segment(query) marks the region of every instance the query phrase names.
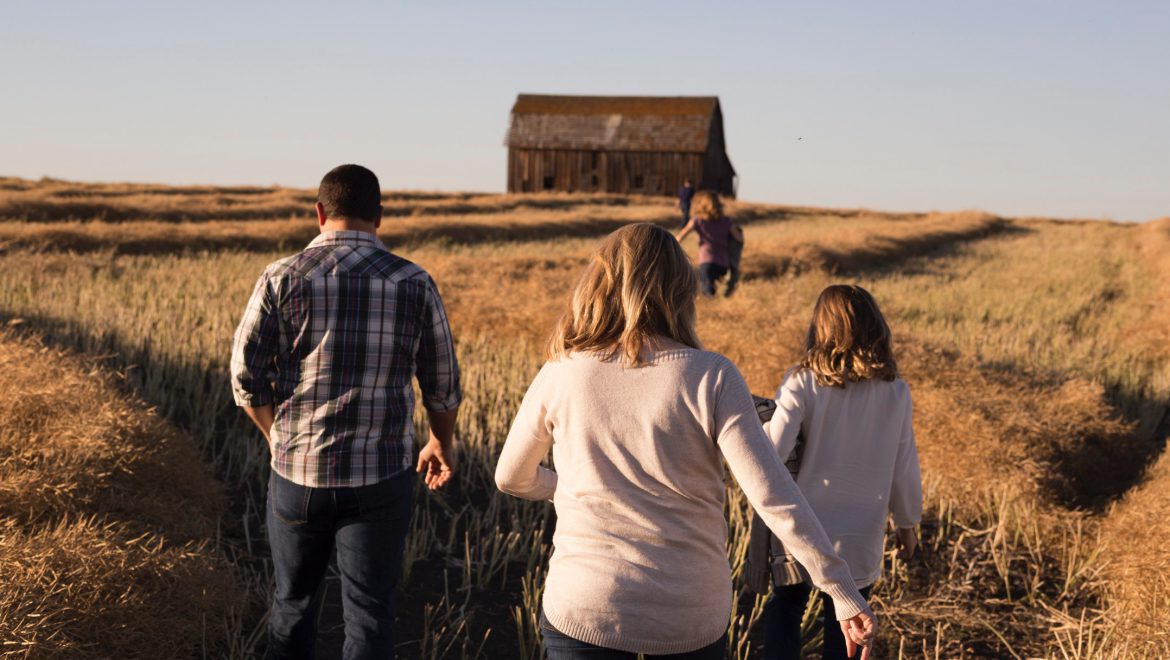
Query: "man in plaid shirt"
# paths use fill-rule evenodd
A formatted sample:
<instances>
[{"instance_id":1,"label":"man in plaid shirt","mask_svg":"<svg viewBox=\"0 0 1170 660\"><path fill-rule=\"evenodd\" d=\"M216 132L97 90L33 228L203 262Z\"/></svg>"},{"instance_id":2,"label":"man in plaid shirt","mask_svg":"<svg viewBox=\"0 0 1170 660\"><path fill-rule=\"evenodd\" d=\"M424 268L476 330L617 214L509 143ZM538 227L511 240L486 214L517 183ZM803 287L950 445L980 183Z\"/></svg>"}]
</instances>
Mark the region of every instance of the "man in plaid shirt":
<instances>
[{"instance_id":1,"label":"man in plaid shirt","mask_svg":"<svg viewBox=\"0 0 1170 660\"><path fill-rule=\"evenodd\" d=\"M345 658L394 658L394 592L400 573L404 543L412 512L413 377L417 377L431 432L413 465L431 490L445 485L454 470L453 431L461 395L458 366L446 314L434 282L422 268L389 252L375 234L382 218L380 185L371 170L355 165L342 165L327 173L320 185L316 208L321 234L300 253L268 265L257 283L234 338L231 367L233 396L267 438L272 457L268 497L267 532L273 560L275 591L268 626L269 657L313 657L322 582L334 547L341 577L346 639Z\"/></svg>"}]
</instances>

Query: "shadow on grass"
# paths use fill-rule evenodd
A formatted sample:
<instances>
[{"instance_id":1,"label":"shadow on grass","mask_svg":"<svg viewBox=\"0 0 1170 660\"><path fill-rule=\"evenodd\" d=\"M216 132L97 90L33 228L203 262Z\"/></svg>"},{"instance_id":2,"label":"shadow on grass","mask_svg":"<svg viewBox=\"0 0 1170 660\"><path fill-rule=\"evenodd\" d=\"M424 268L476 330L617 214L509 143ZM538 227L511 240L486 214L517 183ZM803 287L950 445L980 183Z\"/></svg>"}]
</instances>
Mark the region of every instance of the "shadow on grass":
<instances>
[{"instance_id":1,"label":"shadow on grass","mask_svg":"<svg viewBox=\"0 0 1170 660\"><path fill-rule=\"evenodd\" d=\"M0 323L14 333L34 335L47 345L75 351L104 362L115 375L120 387L154 406L163 418L195 439L201 456L228 491L235 521L223 529L225 543L237 550L230 554L238 568L250 575L257 590L239 597L250 608L243 627L252 634L231 644L234 648L247 643L253 652L241 657L258 657L264 653L264 624L270 592L270 559L263 529L268 471L268 449L250 421L233 405L227 370L203 367L171 358L151 346L127 341L114 332L95 333L68 319L34 315L16 315L0 310ZM432 613L440 596L469 600L464 606L471 616L468 628L479 639L490 627L491 633L482 645L483 657L514 657L519 640L511 614L523 590L524 565L518 564L506 573L501 588L479 589L470 594L457 588L464 570L462 544L443 552L437 548L421 557L399 588L397 633L399 658L423 657L423 650L438 643L426 637ZM484 502L483 492L465 492L459 482L450 483L441 493L429 494L419 484L416 494L416 516L428 516L428 533L438 538L461 539L467 527L450 503ZM339 658L344 638L340 591L334 559L319 621L318 658ZM552 529L551 508L547 510L544 530ZM479 481L492 482L490 470Z\"/></svg>"}]
</instances>

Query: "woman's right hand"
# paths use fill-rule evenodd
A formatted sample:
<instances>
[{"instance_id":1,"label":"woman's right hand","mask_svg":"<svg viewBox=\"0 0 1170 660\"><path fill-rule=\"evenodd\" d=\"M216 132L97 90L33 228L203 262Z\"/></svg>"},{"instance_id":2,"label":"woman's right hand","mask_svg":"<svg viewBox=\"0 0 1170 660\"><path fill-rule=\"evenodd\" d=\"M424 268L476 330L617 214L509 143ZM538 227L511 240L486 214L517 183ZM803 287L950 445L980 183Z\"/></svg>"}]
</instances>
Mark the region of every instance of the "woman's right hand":
<instances>
[{"instance_id":1,"label":"woman's right hand","mask_svg":"<svg viewBox=\"0 0 1170 660\"><path fill-rule=\"evenodd\" d=\"M839 622L845 639L847 656L853 658L857 651L857 647L861 647L861 653L860 660L868 660L871 646L873 641L876 637L878 624L875 616L870 610L858 614L853 617Z\"/></svg>"}]
</instances>

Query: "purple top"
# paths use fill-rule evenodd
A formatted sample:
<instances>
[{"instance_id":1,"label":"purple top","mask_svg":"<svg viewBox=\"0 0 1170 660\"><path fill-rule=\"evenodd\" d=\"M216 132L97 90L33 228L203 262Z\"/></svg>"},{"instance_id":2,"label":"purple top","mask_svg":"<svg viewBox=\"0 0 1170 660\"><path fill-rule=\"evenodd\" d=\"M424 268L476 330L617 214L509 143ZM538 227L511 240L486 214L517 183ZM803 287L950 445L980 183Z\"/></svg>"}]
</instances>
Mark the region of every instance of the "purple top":
<instances>
[{"instance_id":1,"label":"purple top","mask_svg":"<svg viewBox=\"0 0 1170 660\"><path fill-rule=\"evenodd\" d=\"M706 221L695 217L694 222L695 230L699 236L699 263L713 263L725 267L729 267L728 243L732 221L726 216L716 221Z\"/></svg>"}]
</instances>

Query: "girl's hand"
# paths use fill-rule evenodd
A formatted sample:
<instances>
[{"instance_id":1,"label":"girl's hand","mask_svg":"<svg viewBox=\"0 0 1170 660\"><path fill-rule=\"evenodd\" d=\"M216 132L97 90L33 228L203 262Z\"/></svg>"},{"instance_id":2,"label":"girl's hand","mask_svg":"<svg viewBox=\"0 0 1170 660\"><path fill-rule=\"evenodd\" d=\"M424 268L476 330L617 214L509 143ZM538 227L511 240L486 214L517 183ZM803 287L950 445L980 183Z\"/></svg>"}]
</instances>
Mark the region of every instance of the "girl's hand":
<instances>
[{"instance_id":1,"label":"girl's hand","mask_svg":"<svg viewBox=\"0 0 1170 660\"><path fill-rule=\"evenodd\" d=\"M868 660L871 646L877 632L877 620L871 611L865 611L849 619L839 621L845 639L847 656L851 658L856 654L858 647L861 647L861 653L860 660Z\"/></svg>"},{"instance_id":2,"label":"girl's hand","mask_svg":"<svg viewBox=\"0 0 1170 660\"><path fill-rule=\"evenodd\" d=\"M906 562L913 558L918 544L918 541L915 528L912 527L908 528L898 528L895 532L895 539L898 549L897 556L901 561Z\"/></svg>"}]
</instances>

